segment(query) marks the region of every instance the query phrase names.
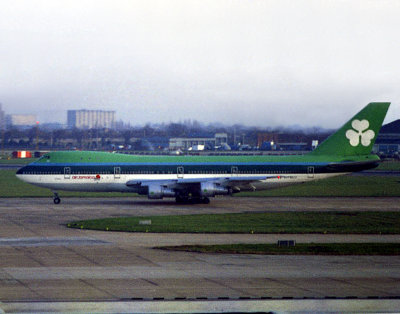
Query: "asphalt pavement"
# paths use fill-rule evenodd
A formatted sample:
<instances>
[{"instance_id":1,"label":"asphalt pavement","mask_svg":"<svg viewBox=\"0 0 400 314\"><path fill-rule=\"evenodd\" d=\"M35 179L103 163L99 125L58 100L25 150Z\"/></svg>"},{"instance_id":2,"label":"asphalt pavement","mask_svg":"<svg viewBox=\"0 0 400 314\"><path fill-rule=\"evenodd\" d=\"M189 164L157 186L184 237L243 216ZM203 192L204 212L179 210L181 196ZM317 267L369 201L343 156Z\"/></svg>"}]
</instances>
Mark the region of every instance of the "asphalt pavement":
<instances>
[{"instance_id":1,"label":"asphalt pavement","mask_svg":"<svg viewBox=\"0 0 400 314\"><path fill-rule=\"evenodd\" d=\"M291 235L267 234L158 234L91 231L67 228L65 224L74 220L135 215L156 215L235 212L348 210L352 211L375 210L400 210L400 198L216 198L210 205L198 204L176 206L174 202L166 200L157 201L134 197L130 198L63 198L61 205L54 205L51 198L0 199L0 289L0 308L11 312L18 309L22 311L24 302L34 302L38 304L61 304L65 302L122 302L129 301L166 302L179 301L195 302L207 300L219 301L272 300L342 300L375 301L375 307L387 303L394 307L400 298L400 256L278 256L205 254L157 250L152 247L163 245L232 243L272 243L284 239L293 239L299 242L400 242L399 235L325 235L321 234ZM390 311L390 307L380 308Z\"/></svg>"}]
</instances>

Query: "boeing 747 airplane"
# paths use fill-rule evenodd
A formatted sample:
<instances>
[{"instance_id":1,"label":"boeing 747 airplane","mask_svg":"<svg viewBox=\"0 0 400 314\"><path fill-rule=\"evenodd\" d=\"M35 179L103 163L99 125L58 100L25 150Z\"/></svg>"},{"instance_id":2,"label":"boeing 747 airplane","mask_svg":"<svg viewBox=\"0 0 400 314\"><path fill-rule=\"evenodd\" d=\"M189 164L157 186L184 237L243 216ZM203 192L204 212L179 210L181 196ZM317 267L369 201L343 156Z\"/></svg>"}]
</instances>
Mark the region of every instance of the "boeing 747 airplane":
<instances>
[{"instance_id":1,"label":"boeing 747 airplane","mask_svg":"<svg viewBox=\"0 0 400 314\"><path fill-rule=\"evenodd\" d=\"M370 154L390 104L385 102L375 102L369 104L314 150L306 155L284 156L139 156L104 152L72 151L49 152L36 161L18 170L17 177L23 181L53 190L55 204L60 204L59 190L101 192L130 192L146 195L151 199L161 199L165 197L174 197L178 203L190 201L195 202L209 203L209 198L218 195L229 195L243 191L252 191L273 188L341 175L376 167L380 160L378 156Z\"/></svg>"}]
</instances>

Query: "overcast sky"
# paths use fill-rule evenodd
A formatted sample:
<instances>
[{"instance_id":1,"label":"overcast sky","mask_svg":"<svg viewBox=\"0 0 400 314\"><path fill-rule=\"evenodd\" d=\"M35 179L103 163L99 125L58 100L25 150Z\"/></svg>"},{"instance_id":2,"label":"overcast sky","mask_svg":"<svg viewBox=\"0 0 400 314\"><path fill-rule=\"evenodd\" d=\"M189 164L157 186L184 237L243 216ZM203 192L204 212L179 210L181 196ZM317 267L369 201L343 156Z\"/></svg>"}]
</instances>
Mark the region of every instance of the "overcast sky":
<instances>
[{"instance_id":1,"label":"overcast sky","mask_svg":"<svg viewBox=\"0 0 400 314\"><path fill-rule=\"evenodd\" d=\"M392 101L386 122L400 119L400 1L310 1L259 1L255 0L239 1L172 1L70 0L66 1L2 0L0 6L0 101L7 114L25 113L36 114L41 122L66 122L66 109L93 109L116 110L117 118L134 125L195 119L202 122L238 123L257 126L298 125L337 128L370 101Z\"/></svg>"}]
</instances>

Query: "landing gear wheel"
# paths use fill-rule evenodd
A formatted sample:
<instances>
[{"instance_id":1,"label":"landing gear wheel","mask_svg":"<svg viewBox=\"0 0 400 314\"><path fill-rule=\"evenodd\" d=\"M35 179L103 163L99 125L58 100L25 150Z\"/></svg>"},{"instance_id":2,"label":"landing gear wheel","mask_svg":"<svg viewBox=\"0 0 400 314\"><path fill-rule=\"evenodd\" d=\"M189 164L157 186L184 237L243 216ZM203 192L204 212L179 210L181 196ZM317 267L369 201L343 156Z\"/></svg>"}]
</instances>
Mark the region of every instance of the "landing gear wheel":
<instances>
[{"instance_id":1,"label":"landing gear wheel","mask_svg":"<svg viewBox=\"0 0 400 314\"><path fill-rule=\"evenodd\" d=\"M57 192L53 192L54 195L53 200L54 204L58 204L62 201L61 200L59 197Z\"/></svg>"},{"instance_id":2,"label":"landing gear wheel","mask_svg":"<svg viewBox=\"0 0 400 314\"><path fill-rule=\"evenodd\" d=\"M207 197L203 197L205 198L201 198L203 199L201 200L203 204L209 204L210 203L210 199Z\"/></svg>"}]
</instances>

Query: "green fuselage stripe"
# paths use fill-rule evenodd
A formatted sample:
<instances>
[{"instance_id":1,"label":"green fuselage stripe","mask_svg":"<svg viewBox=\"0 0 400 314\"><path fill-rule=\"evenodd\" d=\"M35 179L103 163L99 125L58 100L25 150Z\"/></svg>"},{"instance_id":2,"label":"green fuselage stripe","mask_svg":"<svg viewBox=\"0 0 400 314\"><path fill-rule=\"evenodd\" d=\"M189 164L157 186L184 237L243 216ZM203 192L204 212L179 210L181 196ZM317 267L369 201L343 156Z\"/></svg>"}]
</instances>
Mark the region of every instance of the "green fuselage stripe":
<instances>
[{"instance_id":1,"label":"green fuselage stripe","mask_svg":"<svg viewBox=\"0 0 400 314\"><path fill-rule=\"evenodd\" d=\"M320 156L316 157L308 155L298 156L140 156L108 153L102 152L51 152L34 162L20 169L16 174L62 174L66 173L75 174L111 174L116 173L125 174L245 174L314 173L336 173L358 171L375 167L380 158L372 155L360 156L354 156L350 159L344 159L338 156Z\"/></svg>"},{"instance_id":2,"label":"green fuselage stripe","mask_svg":"<svg viewBox=\"0 0 400 314\"><path fill-rule=\"evenodd\" d=\"M277 173L330 173L356 171L372 168L371 164L364 165L358 169L353 164L351 167L345 165L333 168L328 164L284 164L280 165L266 164L229 164L219 165L209 164L144 164L137 164L133 165L123 164L94 165L74 164L54 165L50 164L42 165L29 165L19 170L17 174L64 174L68 167L71 174L113 174L117 172L121 174L177 174L178 172L181 174L249 174Z\"/></svg>"}]
</instances>

